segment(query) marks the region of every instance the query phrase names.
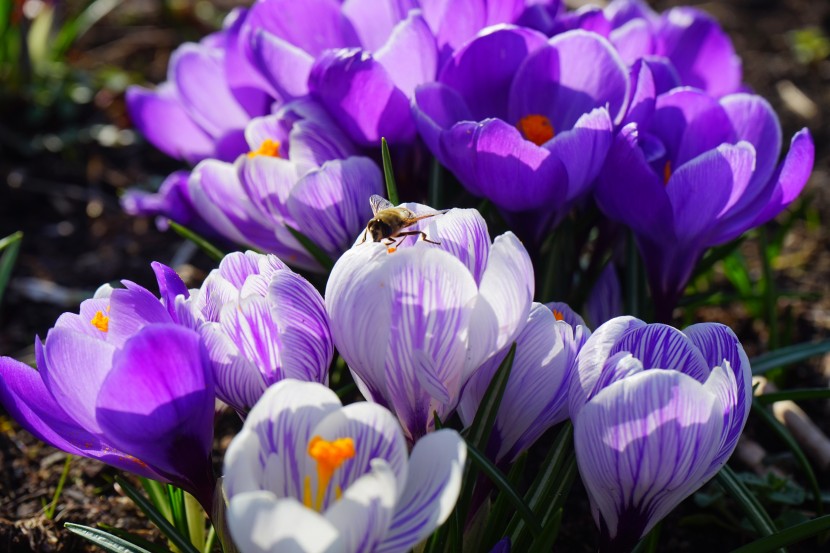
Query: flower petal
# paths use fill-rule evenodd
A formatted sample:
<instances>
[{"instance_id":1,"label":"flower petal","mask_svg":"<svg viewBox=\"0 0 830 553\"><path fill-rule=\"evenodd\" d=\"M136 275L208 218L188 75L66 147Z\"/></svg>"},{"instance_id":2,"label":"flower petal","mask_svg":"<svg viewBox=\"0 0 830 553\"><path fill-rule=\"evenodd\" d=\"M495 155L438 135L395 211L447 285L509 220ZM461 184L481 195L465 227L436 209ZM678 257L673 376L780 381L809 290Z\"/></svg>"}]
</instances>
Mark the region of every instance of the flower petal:
<instances>
[{"instance_id":1,"label":"flower petal","mask_svg":"<svg viewBox=\"0 0 830 553\"><path fill-rule=\"evenodd\" d=\"M251 48L254 65L266 79L280 97L287 99L291 99L303 96L308 93L307 81L310 73L314 58L297 46L262 29L257 29L251 35Z\"/></svg>"},{"instance_id":2,"label":"flower petal","mask_svg":"<svg viewBox=\"0 0 830 553\"><path fill-rule=\"evenodd\" d=\"M251 491L234 496L229 502L228 513L228 524L234 541L241 551L256 553L272 553L277 551L288 553L348 553L337 528L322 515L305 507L293 498L279 498L269 491Z\"/></svg>"},{"instance_id":3,"label":"flower petal","mask_svg":"<svg viewBox=\"0 0 830 553\"><path fill-rule=\"evenodd\" d=\"M670 326L662 324L650 324L645 326L632 329L620 336L609 352L609 356L619 352L629 352L642 363L646 369L658 368L682 372L702 383L707 380L711 367L695 343L682 332Z\"/></svg>"},{"instance_id":4,"label":"flower petal","mask_svg":"<svg viewBox=\"0 0 830 553\"><path fill-rule=\"evenodd\" d=\"M441 83L434 82L418 86L415 90L412 106L413 115L418 132L433 155L446 165L440 143L440 136L442 131L449 129L458 121L470 121L472 117L460 95L453 89Z\"/></svg>"},{"instance_id":5,"label":"flower petal","mask_svg":"<svg viewBox=\"0 0 830 553\"><path fill-rule=\"evenodd\" d=\"M374 53L375 60L383 66L396 86L409 98L413 97L415 89L418 85L436 80L437 66L437 51L434 38L427 23L418 11L411 11L404 20L397 24L385 45Z\"/></svg>"},{"instance_id":6,"label":"flower petal","mask_svg":"<svg viewBox=\"0 0 830 553\"><path fill-rule=\"evenodd\" d=\"M218 398L240 412L246 412L253 406L262 395L267 387L263 376L258 367L245 357L237 346L221 328L217 323L208 323L199 328L211 362L216 392Z\"/></svg>"},{"instance_id":7,"label":"flower petal","mask_svg":"<svg viewBox=\"0 0 830 553\"><path fill-rule=\"evenodd\" d=\"M704 476L720 443L723 421L720 403L716 396L708 392L701 383L685 374L673 371L644 371L617 382L603 390L585 405L574 420L574 442L579 470L592 504L595 518L603 533L602 542L623 550L633 547L640 538L684 499L704 483Z\"/></svg>"},{"instance_id":8,"label":"flower petal","mask_svg":"<svg viewBox=\"0 0 830 553\"><path fill-rule=\"evenodd\" d=\"M444 429L427 435L416 443L411 455L406 486L395 507L395 513L388 531L382 542L375 551L379 553L402 553L409 550L425 538L447 519L454 507L460 492L462 471L466 460L466 445L456 432Z\"/></svg>"}]
</instances>

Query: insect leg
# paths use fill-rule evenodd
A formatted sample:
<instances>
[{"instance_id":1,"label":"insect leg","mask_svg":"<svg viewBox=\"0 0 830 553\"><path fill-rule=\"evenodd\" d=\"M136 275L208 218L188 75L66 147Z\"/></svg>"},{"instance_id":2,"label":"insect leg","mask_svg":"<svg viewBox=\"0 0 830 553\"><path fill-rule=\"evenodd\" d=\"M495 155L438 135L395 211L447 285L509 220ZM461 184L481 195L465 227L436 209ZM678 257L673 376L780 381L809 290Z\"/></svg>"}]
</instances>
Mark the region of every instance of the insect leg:
<instances>
[{"instance_id":1,"label":"insect leg","mask_svg":"<svg viewBox=\"0 0 830 553\"><path fill-rule=\"evenodd\" d=\"M367 237L368 229L368 224L366 228L364 231L362 239L359 244L361 244L365 242Z\"/></svg>"}]
</instances>

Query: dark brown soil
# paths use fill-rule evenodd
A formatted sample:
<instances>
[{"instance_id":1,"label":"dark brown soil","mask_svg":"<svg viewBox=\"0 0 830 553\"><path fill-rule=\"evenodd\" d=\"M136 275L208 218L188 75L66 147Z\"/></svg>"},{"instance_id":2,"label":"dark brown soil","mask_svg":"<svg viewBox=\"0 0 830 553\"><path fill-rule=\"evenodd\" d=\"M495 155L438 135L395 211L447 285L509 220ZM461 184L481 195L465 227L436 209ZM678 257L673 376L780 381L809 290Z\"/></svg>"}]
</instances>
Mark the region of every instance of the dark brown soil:
<instances>
[{"instance_id":1,"label":"dark brown soil","mask_svg":"<svg viewBox=\"0 0 830 553\"><path fill-rule=\"evenodd\" d=\"M153 283L149 262L155 259L176 266L197 283L212 264L175 235L158 233L151 221L133 219L120 212L117 196L131 185L156 181L179 166L139 139L114 147L100 134L129 128L119 79L158 82L164 78L169 53L180 41L196 39L210 28L194 7L204 10L205 2L184 1L179 10L160 10L156 2L137 0L125 3L91 30L69 53L69 66L93 89L104 84L89 103L75 104L64 99L44 106L32 102L32 91L0 101L0 237L20 229L26 233L12 282L0 308L0 352L31 363L33 336L43 336L61 312L72 310L102 283L126 277L149 286ZM814 293L810 299L782 298L778 306L790 343L830 336L830 230L820 224L830 219L830 59L799 63L793 52L791 31L814 27L830 35L830 3L807 0L737 0L696 4L713 13L730 33L742 58L746 83L769 100L780 115L786 138L805 125L811 128L817 147L816 169L804 197L803 211L810 219L795 224L776 263L778 289ZM0 413L0 551L65 552L95 550L62 529L66 521L92 525L105 522L163 544L158 534L113 484L113 470L91 460L73 459L52 520L43 515L63 470L65 455L35 440L5 415ZM671 516L660 542L664 551L725 551L741 543L733 536L721 539L722 532L677 524L681 514ZM698 308L693 320L720 320L737 329L751 356L766 350L768 332L762 321L750 320L742 305ZM562 551L589 551L596 548L595 532L582 496L576 493L562 528ZM790 386L828 385L818 361L793 368L787 381ZM741 248L756 274L760 271L756 244L748 242ZM825 429L830 431L824 405L813 403L807 408ZM661 9L681 2L658 2ZM773 441L768 445L773 452L782 448ZM829 477L819 474L826 489Z\"/></svg>"}]
</instances>

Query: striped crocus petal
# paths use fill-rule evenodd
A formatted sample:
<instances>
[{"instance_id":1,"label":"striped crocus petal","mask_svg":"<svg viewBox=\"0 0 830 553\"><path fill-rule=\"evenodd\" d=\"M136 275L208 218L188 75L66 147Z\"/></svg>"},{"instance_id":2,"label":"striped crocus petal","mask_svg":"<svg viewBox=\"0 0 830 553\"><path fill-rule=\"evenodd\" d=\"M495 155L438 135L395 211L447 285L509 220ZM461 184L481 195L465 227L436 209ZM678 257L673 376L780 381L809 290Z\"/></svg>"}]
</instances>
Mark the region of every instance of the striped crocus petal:
<instances>
[{"instance_id":1,"label":"striped crocus petal","mask_svg":"<svg viewBox=\"0 0 830 553\"><path fill-rule=\"evenodd\" d=\"M440 430L421 438L416 444L410 457L409 472L404 489L397 502L391 524L384 539L375 551L379 553L402 553L410 550L430 534L447 519L454 507L460 492L462 472L466 459L466 445L456 432L449 430Z\"/></svg>"},{"instance_id":2,"label":"striped crocus petal","mask_svg":"<svg viewBox=\"0 0 830 553\"><path fill-rule=\"evenodd\" d=\"M574 419L574 443L580 474L588 492L595 518L601 532L602 550L627 552L647 532L683 500L702 485L709 476L709 467L718 454L724 428L723 407L717 393L710 387L681 372L652 370L641 372L618 381L601 391L586 404Z\"/></svg>"},{"instance_id":3,"label":"striped crocus petal","mask_svg":"<svg viewBox=\"0 0 830 553\"><path fill-rule=\"evenodd\" d=\"M497 463L503 460L511 461L522 451L528 448L550 427L567 418L567 395L571 364L570 348L566 348L561 335L557 330L557 322L553 312L544 305L535 303L532 308L526 324L516 340L516 354L509 379L498 412L495 425L495 432L487 451ZM489 360L474 374L465 387L459 407L459 412L466 427L471 424L484 394L507 351L503 351Z\"/></svg>"}]
</instances>

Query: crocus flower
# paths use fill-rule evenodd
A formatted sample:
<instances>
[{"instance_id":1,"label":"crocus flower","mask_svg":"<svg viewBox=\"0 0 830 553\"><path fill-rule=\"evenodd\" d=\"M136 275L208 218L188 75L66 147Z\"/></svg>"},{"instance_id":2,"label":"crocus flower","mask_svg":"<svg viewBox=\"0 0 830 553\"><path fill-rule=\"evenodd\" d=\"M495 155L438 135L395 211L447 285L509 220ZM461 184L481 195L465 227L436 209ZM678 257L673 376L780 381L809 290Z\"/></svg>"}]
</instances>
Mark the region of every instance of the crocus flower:
<instances>
[{"instance_id":1,"label":"crocus flower","mask_svg":"<svg viewBox=\"0 0 830 553\"><path fill-rule=\"evenodd\" d=\"M292 271L274 255L264 255L249 251L228 254L208 276L199 290L177 300L176 310L181 323L196 329L202 334L213 368L217 397L241 413L249 411L268 386L287 378L328 384L328 367L333 359L333 345L323 299L310 283Z\"/></svg>"},{"instance_id":2,"label":"crocus flower","mask_svg":"<svg viewBox=\"0 0 830 553\"><path fill-rule=\"evenodd\" d=\"M779 120L765 99L742 93L716 99L699 90L678 88L656 97L651 114L646 110L639 120L625 126L616 138L597 182L595 196L599 206L609 218L625 223L633 230L646 266L659 319L667 321L697 262L707 248L730 241L746 231L772 219L796 198L806 183L813 166L814 148L809 131L804 128L794 136L787 157L777 165L782 140Z\"/></svg>"},{"instance_id":3,"label":"crocus flower","mask_svg":"<svg viewBox=\"0 0 830 553\"><path fill-rule=\"evenodd\" d=\"M548 41L542 33L521 27L497 26L486 29L454 53L439 74L438 82L424 85L416 90L414 111L419 132L430 150L442 164L452 171L471 193L488 198L498 207L530 225L533 233L545 232L550 223L556 223L574 203L588 192L612 142L613 121L624 112L628 97L628 71L609 43L598 35L579 30L557 35Z\"/></svg>"},{"instance_id":4,"label":"crocus flower","mask_svg":"<svg viewBox=\"0 0 830 553\"><path fill-rule=\"evenodd\" d=\"M62 314L43 343L38 339L35 343L37 370L7 357L0 358L0 398L8 413L34 435L45 442L69 453L94 458L118 468L181 487L196 497L206 509L210 509L214 485L210 456L212 446L215 397L209 359L197 332L177 324L169 309L172 294L185 287L171 269L154 263L164 301L160 300L147 290L129 281L123 281L124 289L102 288L94 298L81 303L80 312Z\"/></svg>"},{"instance_id":5,"label":"crocus flower","mask_svg":"<svg viewBox=\"0 0 830 553\"><path fill-rule=\"evenodd\" d=\"M243 134L245 126L252 116L270 113L272 99L263 91L231 87L225 68L225 58L229 37L226 29L205 37L200 43L186 43L174 50L169 63L167 81L152 89L136 86L129 87L126 96L127 106L134 124L148 140L167 155L192 163L209 158L231 161L247 150ZM243 10L230 15L226 24L232 25L236 18L246 16Z\"/></svg>"},{"instance_id":6,"label":"crocus flower","mask_svg":"<svg viewBox=\"0 0 830 553\"><path fill-rule=\"evenodd\" d=\"M527 252L515 236L508 232L491 242L484 220L477 211L454 209L442 215L418 204L406 204L416 214L436 213L434 217L422 220L413 229L421 230L434 244L408 236L395 247L369 241L358 243L337 261L328 280L325 297L336 347L347 363L364 397L387 406L397 414L410 440L414 442L433 427L433 412L444 418L455 408L463 385L486 360L511 343L527 319L534 288L533 272Z\"/></svg>"},{"instance_id":7,"label":"crocus flower","mask_svg":"<svg viewBox=\"0 0 830 553\"><path fill-rule=\"evenodd\" d=\"M590 333L581 321L573 326L562 315L565 307L575 319L579 317L563 304L558 304L552 308L535 302L530 311L526 324L516 338L516 352L510 375L498 410L487 453L497 463L504 461L511 462L523 451L530 447L546 430L568 418L568 388L571 370L579 350ZM472 424L481 401L508 350L504 350L487 361L470 379L464 388L458 410L465 427Z\"/></svg>"},{"instance_id":8,"label":"crocus flower","mask_svg":"<svg viewBox=\"0 0 830 553\"><path fill-rule=\"evenodd\" d=\"M466 447L456 431L442 430L422 438L408 455L406 441L394 416L380 405L362 402L343 407L334 392L319 384L285 380L268 389L249 415L241 431L230 444L225 457L224 482L229 502L228 521L231 535L241 553L282 551L366 553L410 551L450 515L460 490Z\"/></svg>"},{"instance_id":9,"label":"crocus flower","mask_svg":"<svg viewBox=\"0 0 830 553\"><path fill-rule=\"evenodd\" d=\"M587 341L579 353L570 388L570 413L574 426L574 441L579 470L590 499L595 520L601 532L601 551L628 551L661 519L720 470L734 449L749 412L751 399L751 374L748 360L738 339L728 327L713 323L694 324L682 332L666 325L644 323L632 317L618 317L599 327Z\"/></svg>"},{"instance_id":10,"label":"crocus flower","mask_svg":"<svg viewBox=\"0 0 830 553\"><path fill-rule=\"evenodd\" d=\"M276 254L294 266L319 271L320 265L287 229L291 227L301 232L332 257L336 257L352 243L354 234L364 227L372 214L366 198L381 191L383 186L380 170L371 159L353 155L354 147L319 107L308 99L285 105L276 114L251 120L245 131L249 152L231 164L214 159L202 161L193 171L188 182L188 192L196 213L227 240Z\"/></svg>"}]
</instances>

